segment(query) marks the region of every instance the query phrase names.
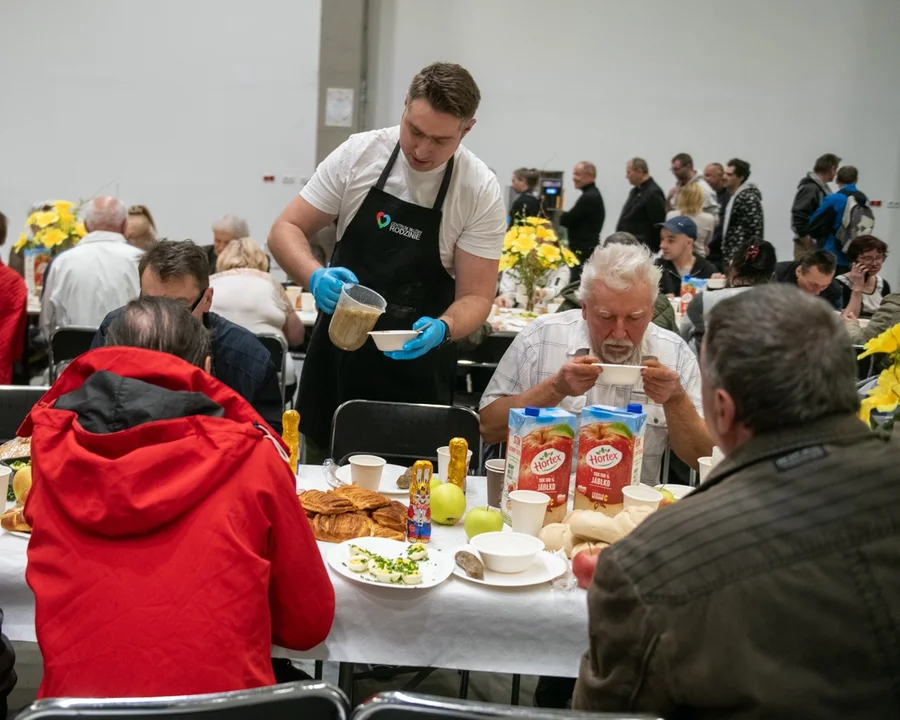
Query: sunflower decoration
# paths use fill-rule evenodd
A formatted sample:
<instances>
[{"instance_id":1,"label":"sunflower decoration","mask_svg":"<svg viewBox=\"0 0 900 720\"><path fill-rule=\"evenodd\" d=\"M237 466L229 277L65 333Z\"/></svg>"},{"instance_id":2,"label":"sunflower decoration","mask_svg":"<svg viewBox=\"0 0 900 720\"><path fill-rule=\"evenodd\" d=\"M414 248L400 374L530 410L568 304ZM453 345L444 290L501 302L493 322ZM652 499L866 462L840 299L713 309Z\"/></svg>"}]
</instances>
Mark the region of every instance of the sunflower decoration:
<instances>
[{"instance_id":1,"label":"sunflower decoration","mask_svg":"<svg viewBox=\"0 0 900 720\"><path fill-rule=\"evenodd\" d=\"M890 365L882 371L878 379L877 385L870 390L867 397L862 400L860 411L860 418L872 427L873 421L871 416L873 411L883 414L895 413L900 403L900 323L887 330L880 335L868 341L864 347L864 352L859 355L859 360L877 353L888 353ZM896 419L896 415L883 424L884 429L891 429Z\"/></svg>"},{"instance_id":2,"label":"sunflower decoration","mask_svg":"<svg viewBox=\"0 0 900 720\"><path fill-rule=\"evenodd\" d=\"M528 299L527 311L533 310L534 292L546 279L549 273L563 266L573 267L579 264L577 257L560 240L548 219L541 217L524 217L517 217L504 238L503 251L500 259L499 268L501 272L511 271L525 288Z\"/></svg>"},{"instance_id":3,"label":"sunflower decoration","mask_svg":"<svg viewBox=\"0 0 900 720\"><path fill-rule=\"evenodd\" d=\"M77 214L80 207L71 202L63 200L58 200L45 204L31 214L26 221L26 227L13 247L17 253L23 249L38 248L49 249L53 255L75 245L87 234L83 223L78 221Z\"/></svg>"}]
</instances>

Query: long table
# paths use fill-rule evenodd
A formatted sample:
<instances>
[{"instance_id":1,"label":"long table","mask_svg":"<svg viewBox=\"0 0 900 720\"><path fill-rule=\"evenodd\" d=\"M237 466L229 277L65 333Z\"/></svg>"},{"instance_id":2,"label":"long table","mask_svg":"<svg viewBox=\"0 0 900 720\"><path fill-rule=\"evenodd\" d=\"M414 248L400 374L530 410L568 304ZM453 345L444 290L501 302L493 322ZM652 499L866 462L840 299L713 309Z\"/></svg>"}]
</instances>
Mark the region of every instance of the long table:
<instances>
[{"instance_id":1,"label":"long table","mask_svg":"<svg viewBox=\"0 0 900 720\"><path fill-rule=\"evenodd\" d=\"M549 584L520 589L503 589L483 587L453 576L437 587L421 590L404 590L363 585L340 576L329 568L336 592L336 617L328 638L321 645L302 653L273 648L275 655L352 663L426 666L512 674L576 676L580 659L588 644L586 594L583 590L553 590ZM0 607L4 612L3 632L14 641L35 641L34 598L25 581L27 539L0 532ZM451 527L433 526L432 547L449 552L467 542L461 524ZM298 474L298 488L327 488L322 471L318 466L302 466ZM470 476L467 489L467 504L469 508L486 504L486 479ZM318 543L324 558L336 545Z\"/></svg>"}]
</instances>

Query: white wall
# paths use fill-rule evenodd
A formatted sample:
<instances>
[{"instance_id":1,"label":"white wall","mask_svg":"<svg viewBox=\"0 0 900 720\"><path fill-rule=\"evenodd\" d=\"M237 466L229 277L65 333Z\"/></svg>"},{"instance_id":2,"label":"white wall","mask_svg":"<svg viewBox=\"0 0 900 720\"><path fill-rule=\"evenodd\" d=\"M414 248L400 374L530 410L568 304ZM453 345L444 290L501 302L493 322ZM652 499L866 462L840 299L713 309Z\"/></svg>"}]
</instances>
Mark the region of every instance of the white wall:
<instances>
[{"instance_id":1,"label":"white wall","mask_svg":"<svg viewBox=\"0 0 900 720\"><path fill-rule=\"evenodd\" d=\"M895 246L886 276L900 287L900 211L885 208L889 200L900 200L900 86L896 83L900 70L900 3L896 0L755 0L751 2L695 0L566 0L560 3L535 0L372 0L369 126L397 124L407 84L416 70L435 60L459 62L470 70L481 88L483 101L467 145L498 173L504 186L513 168L524 165L569 171L578 159L598 164L598 184L608 205L605 232L612 232L629 188L624 178L625 160L636 155L646 158L657 181L667 190L673 182L668 163L676 152L691 152L698 166L739 156L752 164L752 178L763 191L767 236L784 259L791 251L789 211L797 181L823 152L835 152L860 169L860 188L886 205L876 211L876 233ZM578 195L569 184L567 206Z\"/></svg>"},{"instance_id":2,"label":"white wall","mask_svg":"<svg viewBox=\"0 0 900 720\"><path fill-rule=\"evenodd\" d=\"M3 1L0 10L0 209L9 216L11 241L17 239L31 203L48 198L85 199L99 190L151 208L162 235L211 243L210 222L228 212L247 217L253 236L264 241L272 221L300 186L262 183L263 175L308 176L314 167L320 0L154 0L150 2L111 0L30 0L26 2ZM10 243L1 250L7 257Z\"/></svg>"}]
</instances>

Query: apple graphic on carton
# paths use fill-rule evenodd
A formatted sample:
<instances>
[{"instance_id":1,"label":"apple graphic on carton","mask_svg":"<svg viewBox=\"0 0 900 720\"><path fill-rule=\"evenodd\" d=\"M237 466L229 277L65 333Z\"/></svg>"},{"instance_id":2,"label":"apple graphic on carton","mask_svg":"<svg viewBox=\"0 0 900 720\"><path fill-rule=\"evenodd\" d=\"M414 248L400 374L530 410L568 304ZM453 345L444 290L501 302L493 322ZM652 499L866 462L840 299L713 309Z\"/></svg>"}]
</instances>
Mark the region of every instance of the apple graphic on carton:
<instances>
[{"instance_id":1,"label":"apple graphic on carton","mask_svg":"<svg viewBox=\"0 0 900 720\"><path fill-rule=\"evenodd\" d=\"M576 485L579 489L590 487L595 472L603 472L610 480L610 487L613 491L613 497L607 499L608 504L622 503L621 487L631 483L633 448L633 435L627 426L620 422L597 422L582 426L579 435L579 454L576 470Z\"/></svg>"},{"instance_id":2,"label":"apple graphic on carton","mask_svg":"<svg viewBox=\"0 0 900 720\"><path fill-rule=\"evenodd\" d=\"M571 461L574 445L574 432L568 424L560 423L556 425L536 428L526 435L522 441L521 459L518 480L518 489L539 490L540 476L568 476L571 469Z\"/></svg>"}]
</instances>

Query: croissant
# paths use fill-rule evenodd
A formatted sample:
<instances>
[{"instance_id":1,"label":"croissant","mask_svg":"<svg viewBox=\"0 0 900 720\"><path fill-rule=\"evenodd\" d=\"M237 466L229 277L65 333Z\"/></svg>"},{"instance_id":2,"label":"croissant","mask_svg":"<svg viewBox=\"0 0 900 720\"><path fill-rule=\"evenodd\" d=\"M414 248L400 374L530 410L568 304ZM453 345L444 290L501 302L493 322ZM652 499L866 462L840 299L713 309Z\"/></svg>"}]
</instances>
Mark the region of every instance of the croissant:
<instances>
[{"instance_id":1,"label":"croissant","mask_svg":"<svg viewBox=\"0 0 900 720\"><path fill-rule=\"evenodd\" d=\"M312 519L310 524L316 539L322 542L339 543L355 538L371 536L373 523L369 517L363 513L354 512L337 515L327 515L321 514Z\"/></svg>"},{"instance_id":2,"label":"croissant","mask_svg":"<svg viewBox=\"0 0 900 720\"><path fill-rule=\"evenodd\" d=\"M358 487L353 485L344 485L335 490L335 493L351 502L356 510L366 511L367 510L373 510L388 506L391 501L386 497L376 492Z\"/></svg>"},{"instance_id":3,"label":"croissant","mask_svg":"<svg viewBox=\"0 0 900 720\"><path fill-rule=\"evenodd\" d=\"M30 533L33 529L26 521L22 509L13 507L5 512L0 517L0 527L5 530L9 531Z\"/></svg>"},{"instance_id":4,"label":"croissant","mask_svg":"<svg viewBox=\"0 0 900 720\"><path fill-rule=\"evenodd\" d=\"M408 511L407 507L402 503L398 501L391 501L388 506L375 510L372 515L373 520L381 526L397 531L405 533Z\"/></svg>"},{"instance_id":5,"label":"croissant","mask_svg":"<svg viewBox=\"0 0 900 720\"><path fill-rule=\"evenodd\" d=\"M405 533L376 523L373 527L372 533L374 537L386 538L403 542L407 539Z\"/></svg>"},{"instance_id":6,"label":"croissant","mask_svg":"<svg viewBox=\"0 0 900 720\"><path fill-rule=\"evenodd\" d=\"M327 515L335 515L354 511L354 504L348 499L333 492L325 492L313 489L302 493L298 496L301 504L306 512L311 513Z\"/></svg>"}]
</instances>

